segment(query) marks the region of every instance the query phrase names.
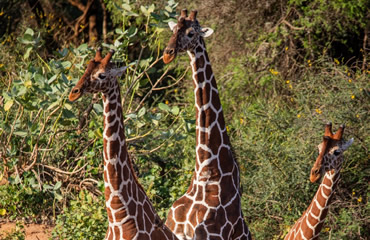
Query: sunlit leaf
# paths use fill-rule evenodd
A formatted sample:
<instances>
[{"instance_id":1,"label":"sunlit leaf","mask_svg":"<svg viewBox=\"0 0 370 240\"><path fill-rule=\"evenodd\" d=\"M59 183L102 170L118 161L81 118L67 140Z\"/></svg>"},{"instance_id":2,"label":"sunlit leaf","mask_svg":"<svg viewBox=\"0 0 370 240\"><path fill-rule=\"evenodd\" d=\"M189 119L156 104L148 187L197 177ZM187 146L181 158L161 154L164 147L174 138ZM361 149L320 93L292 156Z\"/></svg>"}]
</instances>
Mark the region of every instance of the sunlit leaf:
<instances>
[{"instance_id":1,"label":"sunlit leaf","mask_svg":"<svg viewBox=\"0 0 370 240\"><path fill-rule=\"evenodd\" d=\"M69 61L65 61L61 63L61 64L64 69L69 69L71 67L72 63Z\"/></svg>"},{"instance_id":2,"label":"sunlit leaf","mask_svg":"<svg viewBox=\"0 0 370 240\"><path fill-rule=\"evenodd\" d=\"M33 36L34 35L34 31L30 28L27 28L26 32L25 30L25 34L27 34Z\"/></svg>"},{"instance_id":3,"label":"sunlit leaf","mask_svg":"<svg viewBox=\"0 0 370 240\"><path fill-rule=\"evenodd\" d=\"M163 103L159 103L158 106L160 109L165 111L170 112L171 110L169 106Z\"/></svg>"},{"instance_id":4,"label":"sunlit leaf","mask_svg":"<svg viewBox=\"0 0 370 240\"><path fill-rule=\"evenodd\" d=\"M7 111L9 111L12 106L14 103L14 101L13 100L9 100L5 103L4 108L4 110Z\"/></svg>"},{"instance_id":5,"label":"sunlit leaf","mask_svg":"<svg viewBox=\"0 0 370 240\"><path fill-rule=\"evenodd\" d=\"M130 5L125 3L120 6L127 11L131 11L132 9Z\"/></svg>"},{"instance_id":6,"label":"sunlit leaf","mask_svg":"<svg viewBox=\"0 0 370 240\"><path fill-rule=\"evenodd\" d=\"M142 6L140 7L141 11L145 14L144 15L148 16L149 14L147 10L144 6Z\"/></svg>"},{"instance_id":7,"label":"sunlit leaf","mask_svg":"<svg viewBox=\"0 0 370 240\"><path fill-rule=\"evenodd\" d=\"M12 134L22 137L23 137L27 136L27 132L25 131L16 131Z\"/></svg>"},{"instance_id":8,"label":"sunlit leaf","mask_svg":"<svg viewBox=\"0 0 370 240\"><path fill-rule=\"evenodd\" d=\"M24 82L25 87L27 87L27 88L32 86L32 81L30 80L28 80Z\"/></svg>"},{"instance_id":9,"label":"sunlit leaf","mask_svg":"<svg viewBox=\"0 0 370 240\"><path fill-rule=\"evenodd\" d=\"M88 44L86 43L82 44L76 49L79 51L86 51L88 47Z\"/></svg>"},{"instance_id":10,"label":"sunlit leaf","mask_svg":"<svg viewBox=\"0 0 370 240\"><path fill-rule=\"evenodd\" d=\"M23 59L26 59L24 60L28 59L29 56L31 51L31 50L34 48L31 47L27 48L27 49L24 55L23 54Z\"/></svg>"},{"instance_id":11,"label":"sunlit leaf","mask_svg":"<svg viewBox=\"0 0 370 240\"><path fill-rule=\"evenodd\" d=\"M142 117L146 112L146 108L144 107L142 107L139 111L137 116L140 117Z\"/></svg>"},{"instance_id":12,"label":"sunlit leaf","mask_svg":"<svg viewBox=\"0 0 370 240\"><path fill-rule=\"evenodd\" d=\"M43 184L43 190L52 190L53 188L54 187L47 184Z\"/></svg>"},{"instance_id":13,"label":"sunlit leaf","mask_svg":"<svg viewBox=\"0 0 370 240\"><path fill-rule=\"evenodd\" d=\"M93 107L95 111L95 112L99 114L103 112L103 108L101 104L94 104Z\"/></svg>"},{"instance_id":14,"label":"sunlit leaf","mask_svg":"<svg viewBox=\"0 0 370 240\"><path fill-rule=\"evenodd\" d=\"M61 187L62 183L63 182L59 181L54 185L54 188L52 189L57 190Z\"/></svg>"},{"instance_id":15,"label":"sunlit leaf","mask_svg":"<svg viewBox=\"0 0 370 240\"><path fill-rule=\"evenodd\" d=\"M175 106L171 109L171 113L175 115L178 115L179 111L180 111L179 107Z\"/></svg>"},{"instance_id":16,"label":"sunlit leaf","mask_svg":"<svg viewBox=\"0 0 370 240\"><path fill-rule=\"evenodd\" d=\"M48 84L51 84L52 83L57 79L58 75L56 74L54 75L48 80Z\"/></svg>"},{"instance_id":17,"label":"sunlit leaf","mask_svg":"<svg viewBox=\"0 0 370 240\"><path fill-rule=\"evenodd\" d=\"M170 6L166 6L165 9L167 12L172 12L173 10Z\"/></svg>"},{"instance_id":18,"label":"sunlit leaf","mask_svg":"<svg viewBox=\"0 0 370 240\"><path fill-rule=\"evenodd\" d=\"M153 4L149 6L148 11L150 13L154 11L155 9L155 5Z\"/></svg>"},{"instance_id":19,"label":"sunlit leaf","mask_svg":"<svg viewBox=\"0 0 370 240\"><path fill-rule=\"evenodd\" d=\"M3 216L5 215L7 211L5 210L7 209L0 209L0 215Z\"/></svg>"},{"instance_id":20,"label":"sunlit leaf","mask_svg":"<svg viewBox=\"0 0 370 240\"><path fill-rule=\"evenodd\" d=\"M55 198L59 201L61 201L63 198L63 196L58 193L54 193Z\"/></svg>"},{"instance_id":21,"label":"sunlit leaf","mask_svg":"<svg viewBox=\"0 0 370 240\"><path fill-rule=\"evenodd\" d=\"M73 108L71 104L67 103L65 103L64 106L67 110L72 110L72 108Z\"/></svg>"}]
</instances>

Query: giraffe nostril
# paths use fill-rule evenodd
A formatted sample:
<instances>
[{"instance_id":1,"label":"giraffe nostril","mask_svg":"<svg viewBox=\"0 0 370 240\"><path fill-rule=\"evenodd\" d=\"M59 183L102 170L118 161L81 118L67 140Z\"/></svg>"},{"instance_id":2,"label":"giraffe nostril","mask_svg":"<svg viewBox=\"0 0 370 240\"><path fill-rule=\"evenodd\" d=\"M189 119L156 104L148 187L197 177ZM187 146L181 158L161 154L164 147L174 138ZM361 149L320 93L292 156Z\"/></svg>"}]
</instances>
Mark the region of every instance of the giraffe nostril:
<instances>
[{"instance_id":1,"label":"giraffe nostril","mask_svg":"<svg viewBox=\"0 0 370 240\"><path fill-rule=\"evenodd\" d=\"M166 55L167 54L173 55L175 51L174 48L166 48L165 53L166 51Z\"/></svg>"},{"instance_id":2,"label":"giraffe nostril","mask_svg":"<svg viewBox=\"0 0 370 240\"><path fill-rule=\"evenodd\" d=\"M76 94L80 92L80 89L76 88L71 91L73 92L71 93Z\"/></svg>"}]
</instances>

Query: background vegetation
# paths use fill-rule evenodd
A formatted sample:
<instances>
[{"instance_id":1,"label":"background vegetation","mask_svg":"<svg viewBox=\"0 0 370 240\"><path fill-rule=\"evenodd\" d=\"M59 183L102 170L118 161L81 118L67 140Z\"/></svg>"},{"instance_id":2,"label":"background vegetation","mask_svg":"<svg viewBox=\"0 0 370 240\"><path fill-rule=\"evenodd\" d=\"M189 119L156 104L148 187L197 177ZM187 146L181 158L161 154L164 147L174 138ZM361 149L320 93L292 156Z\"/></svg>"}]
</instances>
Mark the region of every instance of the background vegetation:
<instances>
[{"instance_id":1,"label":"background vegetation","mask_svg":"<svg viewBox=\"0 0 370 240\"><path fill-rule=\"evenodd\" d=\"M100 96L85 97L72 105L67 99L67 94L83 72L96 47L101 45L118 50L113 59L118 63L132 66L121 82L124 105L126 130L130 151L138 176L161 217L165 218L169 207L187 189L193 169L195 154L193 93L187 55L181 56L168 66L164 66L160 58L170 33L167 24L182 8L199 9L198 18L203 26L211 27L216 31L206 43L218 83L231 140L241 168L243 195L243 211L255 239L282 239L292 225L307 207L318 186L309 182L309 172L317 154L316 147L323 135L324 123L332 120L335 129L342 123L346 123L346 138L354 137L355 142L347 152L341 180L322 233L322 239L367 239L370 234L369 191L369 79L368 56L369 2L364 0L308 1L295 0L231 1L218 0L173 2L167 1L91 0L24 1L8 0L0 2L0 95L0 222L8 221L41 222L55 225L53 239L102 239L107 225L104 206L102 172L102 108ZM12 236L8 239L21 239L24 232L21 227Z\"/></svg>"}]
</instances>

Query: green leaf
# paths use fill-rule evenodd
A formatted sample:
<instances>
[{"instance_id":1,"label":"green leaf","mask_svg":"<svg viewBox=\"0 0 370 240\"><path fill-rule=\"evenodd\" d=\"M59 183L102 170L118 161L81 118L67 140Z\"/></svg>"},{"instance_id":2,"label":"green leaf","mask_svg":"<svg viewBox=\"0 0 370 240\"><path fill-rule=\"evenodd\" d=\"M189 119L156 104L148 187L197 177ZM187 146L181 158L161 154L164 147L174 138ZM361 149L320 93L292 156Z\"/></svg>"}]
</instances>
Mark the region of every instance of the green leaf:
<instances>
[{"instance_id":1,"label":"green leaf","mask_svg":"<svg viewBox=\"0 0 370 240\"><path fill-rule=\"evenodd\" d=\"M115 31L117 34L123 34L123 33L122 29L118 28L116 28Z\"/></svg>"},{"instance_id":2,"label":"green leaf","mask_svg":"<svg viewBox=\"0 0 370 240\"><path fill-rule=\"evenodd\" d=\"M16 131L12 134L22 137L28 136L26 135L29 134L25 131Z\"/></svg>"},{"instance_id":3,"label":"green leaf","mask_svg":"<svg viewBox=\"0 0 370 240\"><path fill-rule=\"evenodd\" d=\"M64 69L69 69L71 67L72 63L69 61L65 61L61 63L61 64Z\"/></svg>"},{"instance_id":4,"label":"green leaf","mask_svg":"<svg viewBox=\"0 0 370 240\"><path fill-rule=\"evenodd\" d=\"M27 49L24 55L23 54L23 58L24 60L28 59L29 56L31 51L33 48L34 47L31 47L27 48Z\"/></svg>"},{"instance_id":5,"label":"green leaf","mask_svg":"<svg viewBox=\"0 0 370 240\"><path fill-rule=\"evenodd\" d=\"M144 116L144 115L146 112L146 108L144 107L142 107L139 111L137 116L140 117Z\"/></svg>"},{"instance_id":6,"label":"green leaf","mask_svg":"<svg viewBox=\"0 0 370 240\"><path fill-rule=\"evenodd\" d=\"M42 87L44 87L45 83L45 77L42 75L38 73L36 73L33 78L34 78L35 82Z\"/></svg>"},{"instance_id":7,"label":"green leaf","mask_svg":"<svg viewBox=\"0 0 370 240\"><path fill-rule=\"evenodd\" d=\"M16 95L17 96L24 96L22 95L26 94L27 90L28 89L24 86L20 86Z\"/></svg>"},{"instance_id":8,"label":"green leaf","mask_svg":"<svg viewBox=\"0 0 370 240\"><path fill-rule=\"evenodd\" d=\"M53 188L53 187L47 184L43 184L43 190L52 190Z\"/></svg>"},{"instance_id":9,"label":"green leaf","mask_svg":"<svg viewBox=\"0 0 370 240\"><path fill-rule=\"evenodd\" d=\"M67 109L63 109L63 117L69 119L75 118L75 116L73 112Z\"/></svg>"},{"instance_id":10,"label":"green leaf","mask_svg":"<svg viewBox=\"0 0 370 240\"><path fill-rule=\"evenodd\" d=\"M21 40L22 43L27 44L34 44L35 42L33 38L34 37L28 34L24 34L23 38Z\"/></svg>"},{"instance_id":11,"label":"green leaf","mask_svg":"<svg viewBox=\"0 0 370 240\"><path fill-rule=\"evenodd\" d=\"M54 188L52 189L57 190L61 187L62 183L63 182L59 181L54 185Z\"/></svg>"},{"instance_id":12,"label":"green leaf","mask_svg":"<svg viewBox=\"0 0 370 240\"><path fill-rule=\"evenodd\" d=\"M73 108L71 104L67 103L65 103L64 106L67 110L72 110L72 108Z\"/></svg>"},{"instance_id":13,"label":"green leaf","mask_svg":"<svg viewBox=\"0 0 370 240\"><path fill-rule=\"evenodd\" d=\"M127 38L131 38L137 34L138 30L137 28L132 26L132 27L129 28L127 34Z\"/></svg>"},{"instance_id":14,"label":"green leaf","mask_svg":"<svg viewBox=\"0 0 370 240\"><path fill-rule=\"evenodd\" d=\"M125 3L121 5L123 9L125 9L127 11L131 11L132 9L130 5L129 4L125 4Z\"/></svg>"},{"instance_id":15,"label":"green leaf","mask_svg":"<svg viewBox=\"0 0 370 240\"><path fill-rule=\"evenodd\" d=\"M163 103L159 103L158 106L160 109L165 111L170 112L171 110L169 106Z\"/></svg>"},{"instance_id":16,"label":"green leaf","mask_svg":"<svg viewBox=\"0 0 370 240\"><path fill-rule=\"evenodd\" d=\"M27 80L24 82L24 86L28 88L32 86L32 81L31 80Z\"/></svg>"},{"instance_id":17,"label":"green leaf","mask_svg":"<svg viewBox=\"0 0 370 240\"><path fill-rule=\"evenodd\" d=\"M144 6L141 6L140 8L142 12L143 12L145 16L148 16L149 14L147 10Z\"/></svg>"},{"instance_id":18,"label":"green leaf","mask_svg":"<svg viewBox=\"0 0 370 240\"><path fill-rule=\"evenodd\" d=\"M103 108L101 104L94 104L93 107L96 113L99 114L103 112Z\"/></svg>"},{"instance_id":19,"label":"green leaf","mask_svg":"<svg viewBox=\"0 0 370 240\"><path fill-rule=\"evenodd\" d=\"M86 51L88 47L88 44L86 43L82 44L76 49L81 52L82 51Z\"/></svg>"},{"instance_id":20,"label":"green leaf","mask_svg":"<svg viewBox=\"0 0 370 240\"><path fill-rule=\"evenodd\" d=\"M34 31L30 28L27 28L26 32L25 30L25 34L27 34L33 36L34 35Z\"/></svg>"},{"instance_id":21,"label":"green leaf","mask_svg":"<svg viewBox=\"0 0 370 240\"><path fill-rule=\"evenodd\" d=\"M137 119L137 115L133 113L126 115L125 118Z\"/></svg>"},{"instance_id":22,"label":"green leaf","mask_svg":"<svg viewBox=\"0 0 370 240\"><path fill-rule=\"evenodd\" d=\"M154 11L155 10L155 6L153 3L150 7L149 5L148 12L150 13Z\"/></svg>"},{"instance_id":23,"label":"green leaf","mask_svg":"<svg viewBox=\"0 0 370 240\"><path fill-rule=\"evenodd\" d=\"M177 115L178 115L178 114L180 110L177 106L174 106L171 110L172 114Z\"/></svg>"},{"instance_id":24,"label":"green leaf","mask_svg":"<svg viewBox=\"0 0 370 240\"><path fill-rule=\"evenodd\" d=\"M166 6L165 9L167 12L172 12L173 10L170 6Z\"/></svg>"},{"instance_id":25,"label":"green leaf","mask_svg":"<svg viewBox=\"0 0 370 240\"><path fill-rule=\"evenodd\" d=\"M54 102L46 109L49 110L53 108L59 104L59 102Z\"/></svg>"},{"instance_id":26,"label":"green leaf","mask_svg":"<svg viewBox=\"0 0 370 240\"><path fill-rule=\"evenodd\" d=\"M146 123L142 121L137 121L136 124L138 128L140 128L144 126L145 126Z\"/></svg>"},{"instance_id":27,"label":"green leaf","mask_svg":"<svg viewBox=\"0 0 370 240\"><path fill-rule=\"evenodd\" d=\"M129 16L138 17L139 15L133 12L126 12L125 15Z\"/></svg>"},{"instance_id":28,"label":"green leaf","mask_svg":"<svg viewBox=\"0 0 370 240\"><path fill-rule=\"evenodd\" d=\"M60 201L63 199L63 196L58 193L54 192L54 195L57 200Z\"/></svg>"},{"instance_id":29,"label":"green leaf","mask_svg":"<svg viewBox=\"0 0 370 240\"><path fill-rule=\"evenodd\" d=\"M101 128L97 129L94 131L94 135L98 138L102 138L103 135L101 129L99 129Z\"/></svg>"}]
</instances>

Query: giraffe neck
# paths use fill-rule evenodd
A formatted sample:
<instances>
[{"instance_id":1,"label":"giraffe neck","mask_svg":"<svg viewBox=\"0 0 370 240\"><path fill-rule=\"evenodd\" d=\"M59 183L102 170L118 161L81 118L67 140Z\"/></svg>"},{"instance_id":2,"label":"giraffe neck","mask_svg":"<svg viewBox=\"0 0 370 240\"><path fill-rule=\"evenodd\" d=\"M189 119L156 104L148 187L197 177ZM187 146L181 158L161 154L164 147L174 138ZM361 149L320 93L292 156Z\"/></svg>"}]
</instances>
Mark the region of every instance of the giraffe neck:
<instances>
[{"instance_id":1,"label":"giraffe neck","mask_svg":"<svg viewBox=\"0 0 370 240\"><path fill-rule=\"evenodd\" d=\"M222 169L224 164L228 164L229 166L233 166L234 159L232 155L229 139L227 132L222 108L216 82L205 46L203 39L200 44L192 51L188 51L191 61L190 63L192 68L195 99L196 117L196 175L200 181L203 177L210 178L218 178L221 173L214 168Z\"/></svg>"},{"instance_id":2,"label":"giraffe neck","mask_svg":"<svg viewBox=\"0 0 370 240\"><path fill-rule=\"evenodd\" d=\"M333 194L336 188L340 176L339 171L333 170L326 172L320 185L311 203L300 219L296 223L293 227L288 234L285 239L294 239L299 236L302 237L298 239L317 239L319 235L328 212L329 206L331 202Z\"/></svg>"},{"instance_id":3,"label":"giraffe neck","mask_svg":"<svg viewBox=\"0 0 370 240\"><path fill-rule=\"evenodd\" d=\"M196 159L195 170L187 192L173 204L166 223L169 228L175 232L179 239L251 239L251 235L243 217L241 209L241 198L239 168L237 162L233 157L226 128L218 91L204 43L196 47L194 51L187 51L190 57L193 74L195 98L196 118Z\"/></svg>"},{"instance_id":4,"label":"giraffe neck","mask_svg":"<svg viewBox=\"0 0 370 240\"><path fill-rule=\"evenodd\" d=\"M106 239L135 239L146 229L150 233L153 229L153 223L157 221L159 224L160 220L155 213L150 201L138 181L133 169L131 161L128 154L124 131L123 117L120 92L118 81L114 81L113 85L108 91L103 94L104 114L104 127L103 138L104 150L103 154L104 160L104 173L105 191L106 207L108 215L109 227L106 235Z\"/></svg>"}]
</instances>

